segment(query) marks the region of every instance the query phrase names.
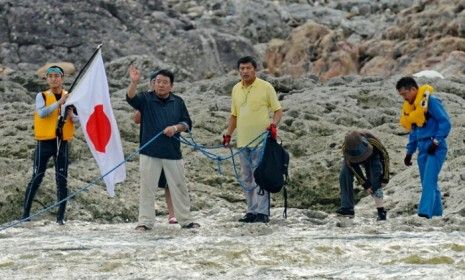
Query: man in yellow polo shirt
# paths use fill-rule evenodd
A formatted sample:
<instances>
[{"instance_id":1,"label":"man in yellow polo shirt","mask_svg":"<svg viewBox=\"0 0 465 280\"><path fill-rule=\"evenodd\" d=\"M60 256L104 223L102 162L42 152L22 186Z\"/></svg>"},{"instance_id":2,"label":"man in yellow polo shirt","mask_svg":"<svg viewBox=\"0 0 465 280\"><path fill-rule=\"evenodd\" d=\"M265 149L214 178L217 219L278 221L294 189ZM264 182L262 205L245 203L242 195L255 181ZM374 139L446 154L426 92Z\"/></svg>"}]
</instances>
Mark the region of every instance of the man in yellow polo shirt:
<instances>
[{"instance_id":1,"label":"man in yellow polo shirt","mask_svg":"<svg viewBox=\"0 0 465 280\"><path fill-rule=\"evenodd\" d=\"M253 57L247 56L239 59L237 65L241 77L241 81L234 86L232 90L232 95L231 114L226 134L223 137L223 145L229 147L232 133L237 129L237 148L243 148L240 154L240 160L242 176L242 180L245 185L246 189L244 190L247 204L247 213L238 221L247 223L256 222L266 223L269 221L270 209L270 194L265 190L263 194L259 194L259 189L254 181L253 172L257 166L259 159L259 150L252 149L259 143L260 139L258 139L252 143L250 143L268 128L272 137L276 138L277 130L276 126L282 117L282 110L276 92L271 84L261 79L256 77L257 63ZM270 121L270 113L272 113L272 118Z\"/></svg>"}]
</instances>

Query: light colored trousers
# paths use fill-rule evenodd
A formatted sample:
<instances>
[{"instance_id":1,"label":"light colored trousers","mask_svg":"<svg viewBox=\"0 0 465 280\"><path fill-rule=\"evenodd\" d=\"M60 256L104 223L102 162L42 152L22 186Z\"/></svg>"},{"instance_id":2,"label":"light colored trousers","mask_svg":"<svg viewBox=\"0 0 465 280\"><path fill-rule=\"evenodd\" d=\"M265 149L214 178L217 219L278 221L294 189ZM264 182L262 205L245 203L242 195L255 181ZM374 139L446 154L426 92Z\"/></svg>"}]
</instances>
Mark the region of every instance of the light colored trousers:
<instances>
[{"instance_id":1,"label":"light colored trousers","mask_svg":"<svg viewBox=\"0 0 465 280\"><path fill-rule=\"evenodd\" d=\"M249 191L243 190L246 198L247 206L247 213L255 214L259 214L270 215L270 194L266 191L262 194L258 194L260 189L255 182L253 173L255 169L258 165L260 158L260 154L261 150L259 149L244 148L239 154L242 177L243 183L247 189L253 189Z\"/></svg>"},{"instance_id":2,"label":"light colored trousers","mask_svg":"<svg viewBox=\"0 0 465 280\"><path fill-rule=\"evenodd\" d=\"M176 160L162 159L148 156L140 154L140 188L138 224L152 228L155 220L155 191L161 174L161 170L163 169L166 177L173 204L174 212L179 224L183 226L190 224L193 220L190 210L191 203L185 179L185 174L182 160Z\"/></svg>"}]
</instances>

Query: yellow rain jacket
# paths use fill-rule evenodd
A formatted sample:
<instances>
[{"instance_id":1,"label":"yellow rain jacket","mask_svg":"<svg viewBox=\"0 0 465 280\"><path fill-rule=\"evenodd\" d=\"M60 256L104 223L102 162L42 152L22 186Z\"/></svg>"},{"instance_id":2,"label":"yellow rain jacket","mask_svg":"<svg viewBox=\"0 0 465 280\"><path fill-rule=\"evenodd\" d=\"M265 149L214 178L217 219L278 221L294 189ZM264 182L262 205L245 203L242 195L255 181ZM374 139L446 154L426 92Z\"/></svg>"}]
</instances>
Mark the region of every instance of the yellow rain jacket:
<instances>
[{"instance_id":1,"label":"yellow rain jacket","mask_svg":"<svg viewBox=\"0 0 465 280\"><path fill-rule=\"evenodd\" d=\"M56 137L57 120L60 113L60 107L55 110L49 115L43 118L39 116L38 112L34 112L34 127L35 139L40 140L48 140L55 139ZM72 121L67 115L63 128L63 140L67 141L72 139L74 134L74 126ZM49 90L42 93L45 99L45 105L48 106L52 104L57 101L54 94Z\"/></svg>"},{"instance_id":2,"label":"yellow rain jacket","mask_svg":"<svg viewBox=\"0 0 465 280\"><path fill-rule=\"evenodd\" d=\"M400 123L403 127L409 131L411 131L413 125L420 127L422 127L426 121L426 114L428 110L428 105L429 97L434 90L432 86L426 84L419 87L418 92L415 99L413 104L411 104L407 101L404 101L401 112Z\"/></svg>"}]
</instances>

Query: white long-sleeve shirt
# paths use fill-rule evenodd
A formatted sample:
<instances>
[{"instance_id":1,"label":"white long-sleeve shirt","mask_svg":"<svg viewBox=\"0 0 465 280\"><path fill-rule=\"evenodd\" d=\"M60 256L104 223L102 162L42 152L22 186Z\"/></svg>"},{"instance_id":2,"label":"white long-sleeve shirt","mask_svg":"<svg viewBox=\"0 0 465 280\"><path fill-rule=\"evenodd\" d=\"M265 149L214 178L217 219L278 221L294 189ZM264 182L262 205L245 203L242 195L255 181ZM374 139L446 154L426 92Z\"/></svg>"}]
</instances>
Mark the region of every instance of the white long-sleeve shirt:
<instances>
[{"instance_id":1,"label":"white long-sleeve shirt","mask_svg":"<svg viewBox=\"0 0 465 280\"><path fill-rule=\"evenodd\" d=\"M36 96L35 105L35 110L41 118L45 118L49 115L60 106L58 101L55 102L48 106L46 106L45 100L43 95L42 92L38 92ZM74 124L79 123L79 119L77 115L73 114L75 113L73 112L72 120Z\"/></svg>"}]
</instances>

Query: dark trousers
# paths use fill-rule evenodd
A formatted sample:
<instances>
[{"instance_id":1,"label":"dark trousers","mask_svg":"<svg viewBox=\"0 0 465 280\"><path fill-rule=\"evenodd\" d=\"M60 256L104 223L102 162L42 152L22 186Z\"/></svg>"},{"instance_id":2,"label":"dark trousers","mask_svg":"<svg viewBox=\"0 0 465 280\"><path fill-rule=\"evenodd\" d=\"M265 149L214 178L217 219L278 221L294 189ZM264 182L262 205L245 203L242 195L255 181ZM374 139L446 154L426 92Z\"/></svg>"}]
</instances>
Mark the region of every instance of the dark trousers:
<instances>
[{"instance_id":1,"label":"dark trousers","mask_svg":"<svg viewBox=\"0 0 465 280\"><path fill-rule=\"evenodd\" d=\"M34 155L33 176L27 187L25 195L24 205L23 218L29 217L32 204L37 191L43 179L47 167L47 163L50 158L53 158L55 167L55 176L57 188L57 199L59 201L67 197L68 193L67 186L68 158L68 141L61 141L58 156L57 153L57 141L55 140L38 140L36 146ZM57 220L63 220L66 206L66 200L65 202L60 203L57 215Z\"/></svg>"},{"instance_id":2,"label":"dark trousers","mask_svg":"<svg viewBox=\"0 0 465 280\"><path fill-rule=\"evenodd\" d=\"M374 153L364 162L359 164L355 164L351 165L358 173L362 173L362 166L365 170L365 174L367 179L371 184L373 193L377 193L377 191L381 188L382 168L381 160L379 154ZM344 208L354 210L354 195L353 188L354 174L352 170L348 166L346 161L343 161L339 179L340 185L340 191L341 207Z\"/></svg>"}]
</instances>

